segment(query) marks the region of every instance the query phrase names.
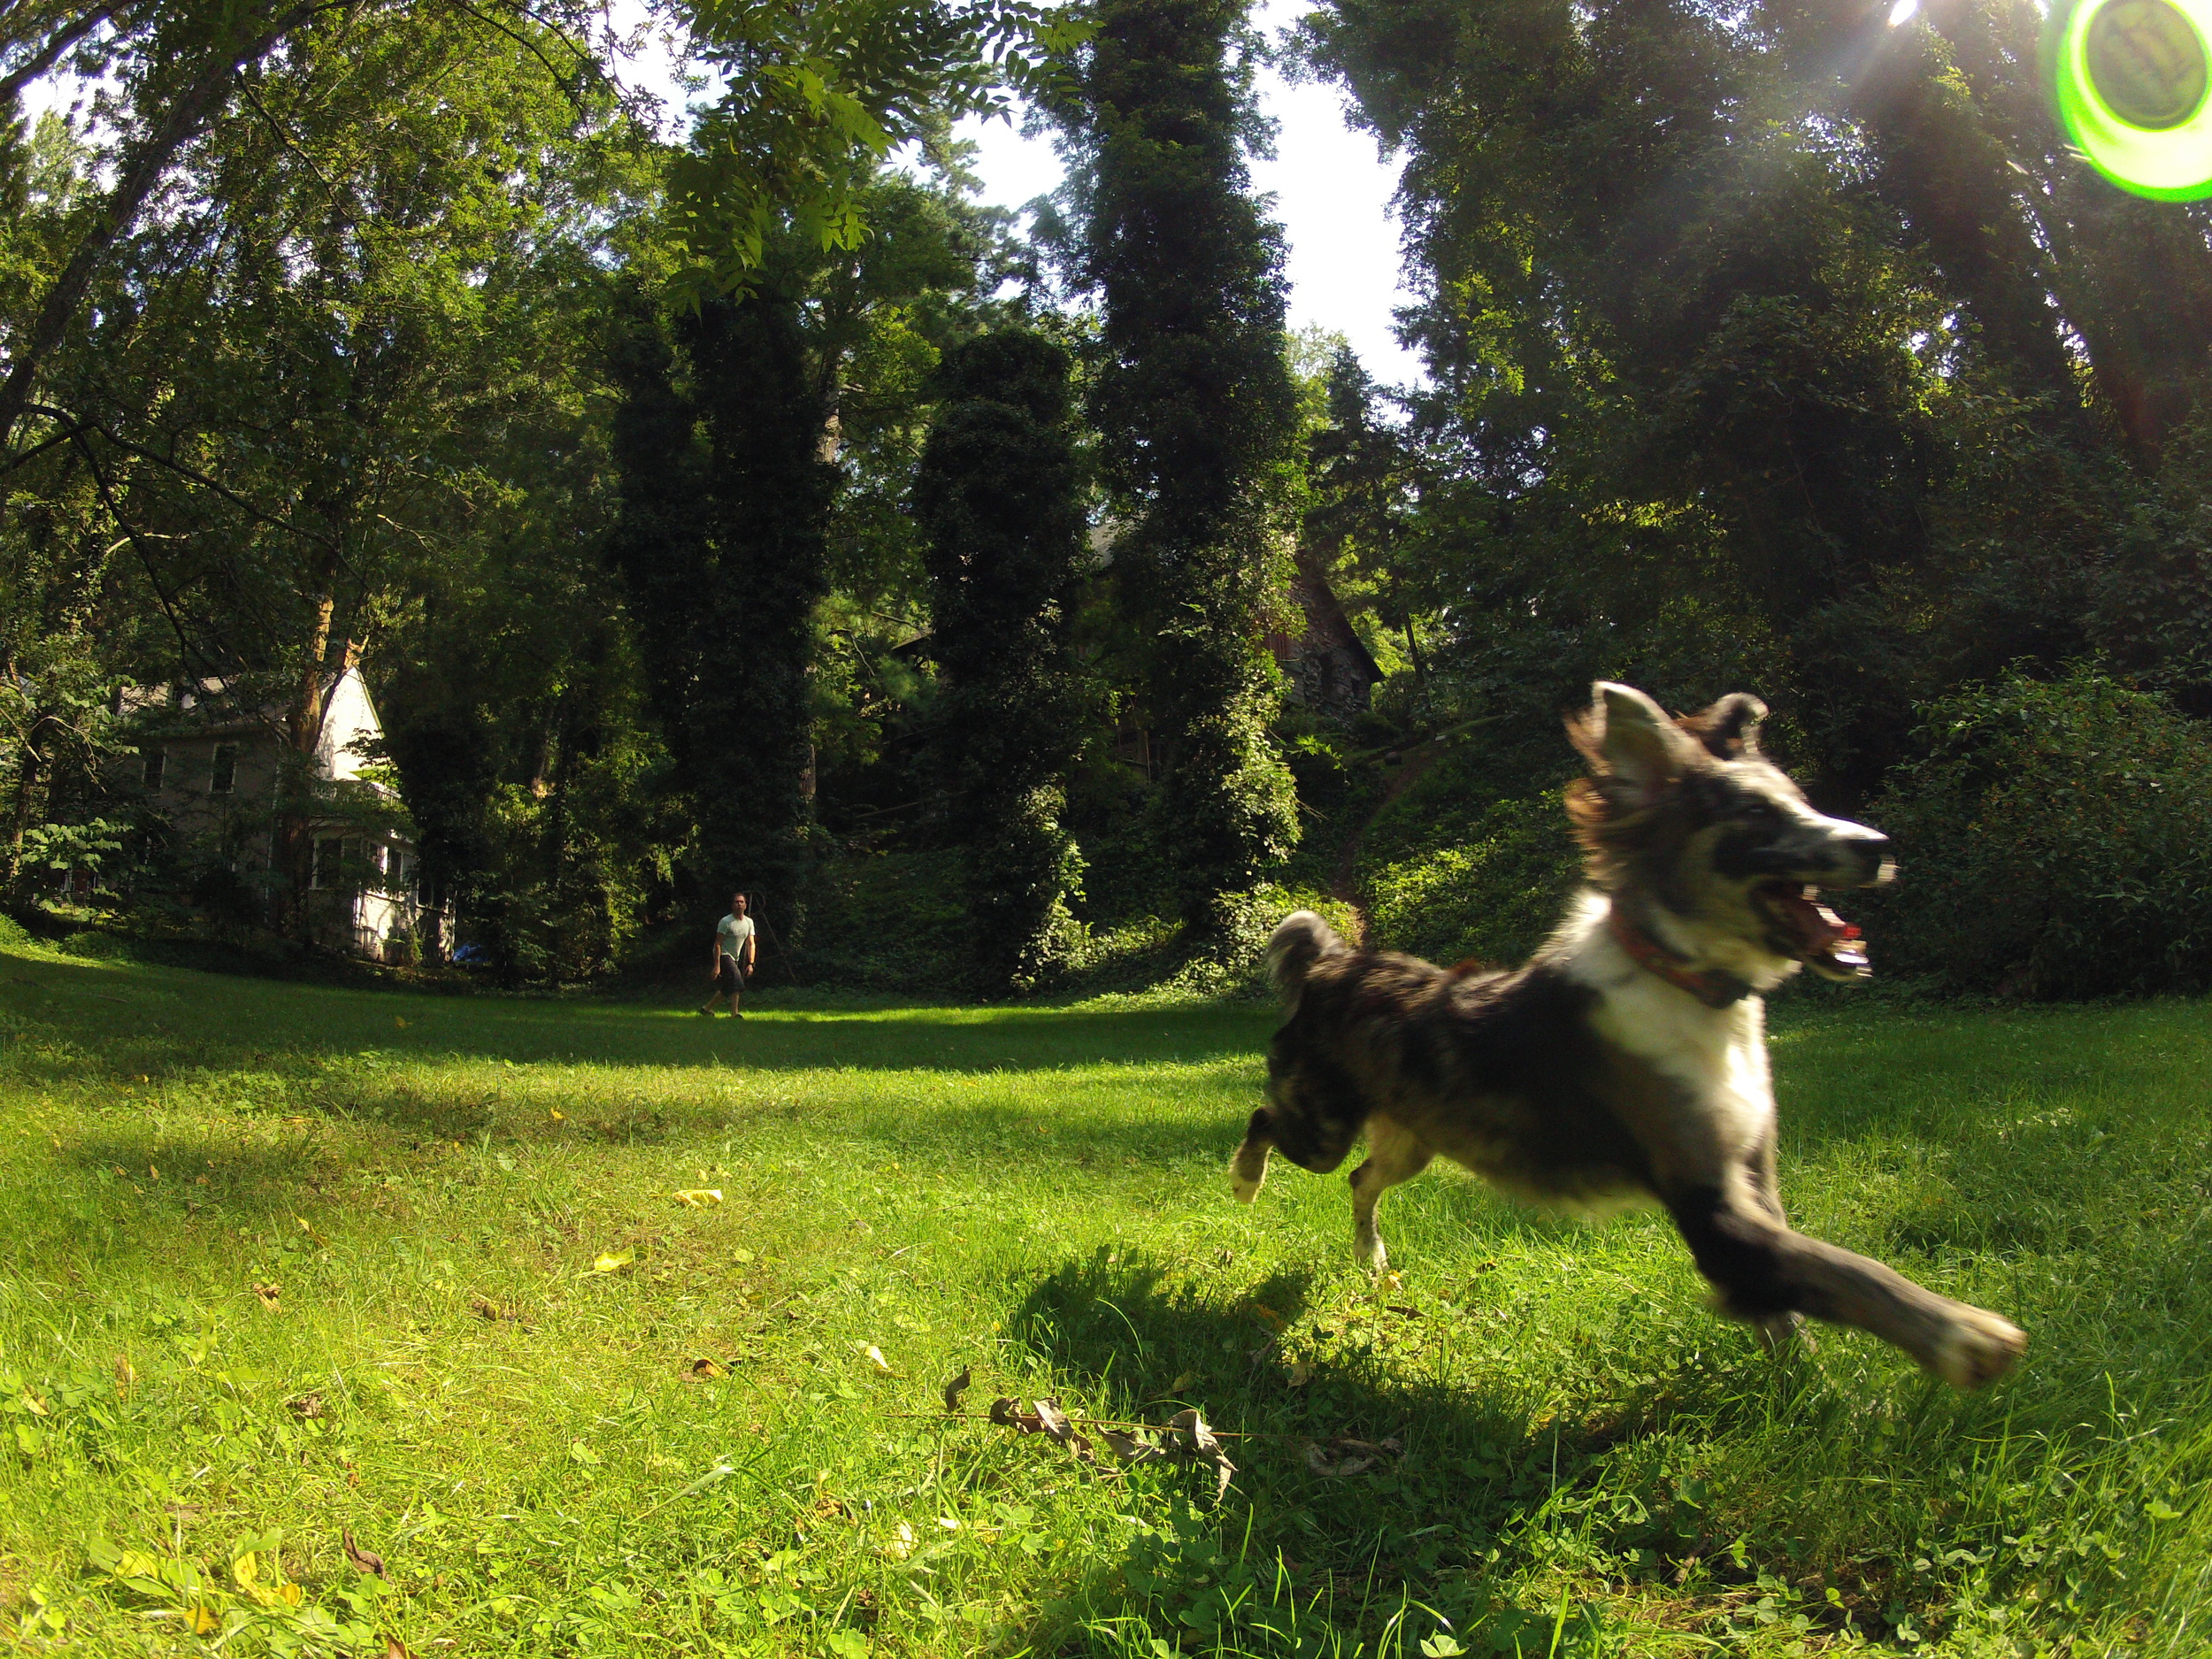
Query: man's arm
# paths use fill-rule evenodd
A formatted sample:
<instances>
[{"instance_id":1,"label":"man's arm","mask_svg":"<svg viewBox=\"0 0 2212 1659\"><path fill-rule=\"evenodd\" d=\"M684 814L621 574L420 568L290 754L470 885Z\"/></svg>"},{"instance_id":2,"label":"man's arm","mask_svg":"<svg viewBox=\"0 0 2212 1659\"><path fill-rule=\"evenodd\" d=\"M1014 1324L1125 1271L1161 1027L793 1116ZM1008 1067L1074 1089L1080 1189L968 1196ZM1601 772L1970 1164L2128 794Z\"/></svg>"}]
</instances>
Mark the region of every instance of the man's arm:
<instances>
[{"instance_id":1,"label":"man's arm","mask_svg":"<svg viewBox=\"0 0 2212 1659\"><path fill-rule=\"evenodd\" d=\"M754 969L757 933L757 923L753 931L748 933L743 947L744 959L741 965L746 975L749 978Z\"/></svg>"}]
</instances>

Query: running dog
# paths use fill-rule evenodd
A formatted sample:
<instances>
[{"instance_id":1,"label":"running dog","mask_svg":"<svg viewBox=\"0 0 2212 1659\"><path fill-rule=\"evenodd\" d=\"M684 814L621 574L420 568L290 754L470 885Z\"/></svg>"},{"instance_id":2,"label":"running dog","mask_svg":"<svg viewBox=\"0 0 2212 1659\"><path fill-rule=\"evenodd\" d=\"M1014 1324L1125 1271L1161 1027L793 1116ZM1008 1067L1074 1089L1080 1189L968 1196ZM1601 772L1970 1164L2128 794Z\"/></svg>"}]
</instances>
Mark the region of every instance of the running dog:
<instances>
[{"instance_id":1,"label":"running dog","mask_svg":"<svg viewBox=\"0 0 2212 1659\"><path fill-rule=\"evenodd\" d=\"M1800 1314L1873 1332L1956 1387L1974 1388L2001 1375L2024 1348L2024 1334L2004 1318L1931 1293L1879 1263L1791 1230L1776 1185L1776 1124L1761 999L1803 967L1835 981L1868 975L1858 933L1820 902L1817 890L1875 887L1894 876L1890 841L1870 827L1820 815L1756 744L1765 705L1741 693L1679 719L1628 686L1602 683L1568 733L1589 765L1567 803L1589 883L1550 940L1517 972L1440 968L1400 954L1352 949L1311 911L1293 913L1273 932L1269 972L1290 1010L1269 1052L1266 1104L1254 1112L1232 1170L1239 1200L1256 1197L1272 1148L1316 1173L1337 1169L1363 1131L1370 1156L1351 1175L1356 1256L1373 1273L1386 1266L1375 1213L1383 1192L1420 1172L1440 1152L1515 1195L1593 1213L1656 1202L1670 1213L1724 1314L1750 1322L1770 1347L1795 1334Z\"/></svg>"}]
</instances>

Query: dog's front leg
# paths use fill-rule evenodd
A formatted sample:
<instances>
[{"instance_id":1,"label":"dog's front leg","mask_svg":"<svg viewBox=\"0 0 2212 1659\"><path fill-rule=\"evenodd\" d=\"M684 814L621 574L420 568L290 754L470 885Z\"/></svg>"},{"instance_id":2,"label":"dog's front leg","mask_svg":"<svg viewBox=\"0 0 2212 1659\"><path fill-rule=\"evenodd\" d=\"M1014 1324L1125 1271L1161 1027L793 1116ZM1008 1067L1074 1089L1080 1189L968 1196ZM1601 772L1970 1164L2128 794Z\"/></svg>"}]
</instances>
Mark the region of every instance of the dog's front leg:
<instances>
[{"instance_id":1,"label":"dog's front leg","mask_svg":"<svg viewBox=\"0 0 2212 1659\"><path fill-rule=\"evenodd\" d=\"M1959 1388L1978 1388L2007 1371L2025 1347L2025 1335L2002 1317L1926 1290L1878 1263L1793 1231L1775 1221L1761 1206L1711 1187L1674 1194L1668 1206L1702 1274L1720 1291L1725 1312L1763 1326L1794 1311L1869 1332L1903 1349L1931 1371Z\"/></svg>"},{"instance_id":2,"label":"dog's front leg","mask_svg":"<svg viewBox=\"0 0 2212 1659\"><path fill-rule=\"evenodd\" d=\"M1770 1125L1745 1163L1753 1198L1777 1225L1787 1228L1787 1218L1780 1197L1774 1133ZM1770 1353L1779 1354L1795 1350L1816 1352L1818 1347L1801 1314L1793 1311L1757 1320L1754 1327L1763 1348Z\"/></svg>"}]
</instances>

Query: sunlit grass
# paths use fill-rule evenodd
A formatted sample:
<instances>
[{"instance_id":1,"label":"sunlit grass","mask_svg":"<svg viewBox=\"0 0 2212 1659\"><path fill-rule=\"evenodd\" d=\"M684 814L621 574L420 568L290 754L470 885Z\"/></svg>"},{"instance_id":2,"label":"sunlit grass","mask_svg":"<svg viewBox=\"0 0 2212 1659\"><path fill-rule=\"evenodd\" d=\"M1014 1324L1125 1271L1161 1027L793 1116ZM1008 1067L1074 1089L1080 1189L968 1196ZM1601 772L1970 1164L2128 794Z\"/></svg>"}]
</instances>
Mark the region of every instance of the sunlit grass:
<instances>
[{"instance_id":1,"label":"sunlit grass","mask_svg":"<svg viewBox=\"0 0 2212 1659\"><path fill-rule=\"evenodd\" d=\"M1682 1249L1655 1217L1592 1230L1520 1211L1447 1174L1394 1193L1384 1213L1402 1283L1378 1293L1348 1270L1343 1187L1281 1167L1252 1211L1229 1202L1222 1165L1250 1106L1270 1014L1232 1005L979 1009L756 1007L742 1025L649 1005L418 997L303 987L21 954L0 956L0 1387L4 1617L33 1651L381 1651L388 1632L417 1654L1557 1654L1882 1649L2199 1653L2212 1609L2212 1133L2201 1100L2212 1031L2203 1003L2001 1013L1843 1005L1780 1013L1786 1195L1800 1225L2018 1319L2033 1339L2021 1373L1981 1397L1955 1397L1870 1340L1824 1332L1817 1356L1776 1363L1709 1313ZM941 1414L941 1386L966 1366L974 1414L1001 1394L1155 1423L1190 1403L1227 1431L1240 1473L1217 1509L1207 1471L1153 1465L1103 1480L1043 1439ZM1346 1480L1314 1472L1308 1445L1333 1435L1402 1441L1403 1455ZM387 1563L388 1586L348 1563L343 1531Z\"/></svg>"}]
</instances>

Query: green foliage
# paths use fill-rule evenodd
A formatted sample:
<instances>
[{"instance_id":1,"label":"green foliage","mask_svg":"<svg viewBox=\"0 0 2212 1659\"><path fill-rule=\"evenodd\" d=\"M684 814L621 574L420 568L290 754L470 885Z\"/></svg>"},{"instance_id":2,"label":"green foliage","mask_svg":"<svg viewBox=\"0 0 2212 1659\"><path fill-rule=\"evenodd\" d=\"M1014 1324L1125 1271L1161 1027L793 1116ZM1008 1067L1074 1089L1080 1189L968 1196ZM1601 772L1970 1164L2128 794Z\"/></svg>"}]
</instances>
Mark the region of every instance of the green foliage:
<instances>
[{"instance_id":1,"label":"green foliage","mask_svg":"<svg viewBox=\"0 0 2212 1659\"><path fill-rule=\"evenodd\" d=\"M1603 676L1642 684L1676 708L1749 686L1778 709L1775 739L1829 804L1862 803L1907 748L1899 711L2024 657L2052 668L2093 644L2125 645L2130 671L2147 673L2188 607L2162 602L2160 564L2187 566L2185 526L2203 488L2169 469L2162 507L2152 481L2212 363L2212 253L2181 216L2123 209L2058 144L2036 84L2033 14L1987 7L1935 12L1891 30L1873 14L1777 0L1740 18L1696 4L1333 0L1305 19L1308 61L1349 89L1377 135L1408 157L1402 191L1419 296L1408 319L1435 378L1413 401L1417 449L1384 505L1402 514L1379 591L1425 620L1435 700L1466 714L1512 712L1533 729ZM2087 340L2097 420L2084 417L2076 341ZM2115 558L2136 570L2099 604L2100 581Z\"/></svg>"},{"instance_id":2,"label":"green foliage","mask_svg":"<svg viewBox=\"0 0 2212 1659\"><path fill-rule=\"evenodd\" d=\"M964 854L956 849L855 855L826 863L818 871L805 946L787 961L773 959L763 946L763 985L774 985L795 974L810 985L890 993L910 997L945 997L970 984L973 961L967 947L970 918L964 903L968 872Z\"/></svg>"},{"instance_id":3,"label":"green foliage","mask_svg":"<svg viewBox=\"0 0 2212 1659\"><path fill-rule=\"evenodd\" d=\"M934 759L947 799L946 829L965 854L968 951L988 993L1030 989L1066 951L1073 926L1065 899L1079 887L1082 863L1061 822L1067 781L1087 710L1070 634L1087 553L1081 483L1071 432L1070 357L1037 334L1005 332L982 336L948 353L937 372L940 408L914 483L914 510L927 534L933 628L930 649L941 668Z\"/></svg>"},{"instance_id":4,"label":"green foliage","mask_svg":"<svg viewBox=\"0 0 2212 1659\"><path fill-rule=\"evenodd\" d=\"M1448 964L1468 958L1498 966L1518 966L1557 926L1580 876L1580 858L1567 835L1563 795L1555 790L1535 798L1501 800L1461 819L1449 842L1423 854L1371 867L1363 875L1373 944Z\"/></svg>"},{"instance_id":5,"label":"green foliage","mask_svg":"<svg viewBox=\"0 0 2212 1659\"><path fill-rule=\"evenodd\" d=\"M2130 689L2093 670L2078 670L2054 682L2015 673L1951 694L1925 709L1919 733L1925 755L1900 767L1869 817L1900 844L1902 879L1895 893L1865 906L1878 969L1933 978L1954 988L2062 997L2197 989L2212 981L2212 849L2203 828L2212 818L2212 735L2153 695Z\"/></svg>"},{"instance_id":6,"label":"green foliage","mask_svg":"<svg viewBox=\"0 0 2212 1659\"><path fill-rule=\"evenodd\" d=\"M1080 65L1080 98L1063 106L1079 152L1078 192L1086 222L1079 273L1102 305L1088 411L1100 435L1101 465L1124 526L1114 544L1117 593L1147 645L1148 702L1166 741L1165 804L1178 907L1201 932L1222 928L1221 895L1244 889L1295 844L1298 828L1290 777L1269 740L1279 680L1262 643L1263 622L1286 580L1285 518L1301 411L1286 362L1281 240L1250 194L1244 154L1257 137L1248 62L1240 54L1243 8L1227 0L1118 0L1104 6Z\"/></svg>"},{"instance_id":7,"label":"green foliage","mask_svg":"<svg viewBox=\"0 0 2212 1659\"><path fill-rule=\"evenodd\" d=\"M694 51L722 71L726 88L670 167L675 224L692 262L684 281L692 302L752 287L789 234L818 250L856 250L879 225L863 185L898 144L917 138L941 139L948 117L974 110L1005 114L1004 90L1045 95L1061 84L1057 62L1086 36L1088 25L1070 8L1041 6L1026 0L972 0L962 5L928 0L694 0L688 4Z\"/></svg>"},{"instance_id":8,"label":"green foliage","mask_svg":"<svg viewBox=\"0 0 2212 1659\"><path fill-rule=\"evenodd\" d=\"M796 941L803 927L810 804L804 787L810 771L813 710L807 677L814 647L814 610L827 589L826 534L835 473L821 453L827 410L801 333L798 297L760 291L740 302L710 303L697 315L691 341L701 409L709 438L718 565L710 585L692 598L701 626L700 676L691 711L696 734L687 761L701 815L697 862L706 887L759 890L763 915Z\"/></svg>"}]
</instances>

